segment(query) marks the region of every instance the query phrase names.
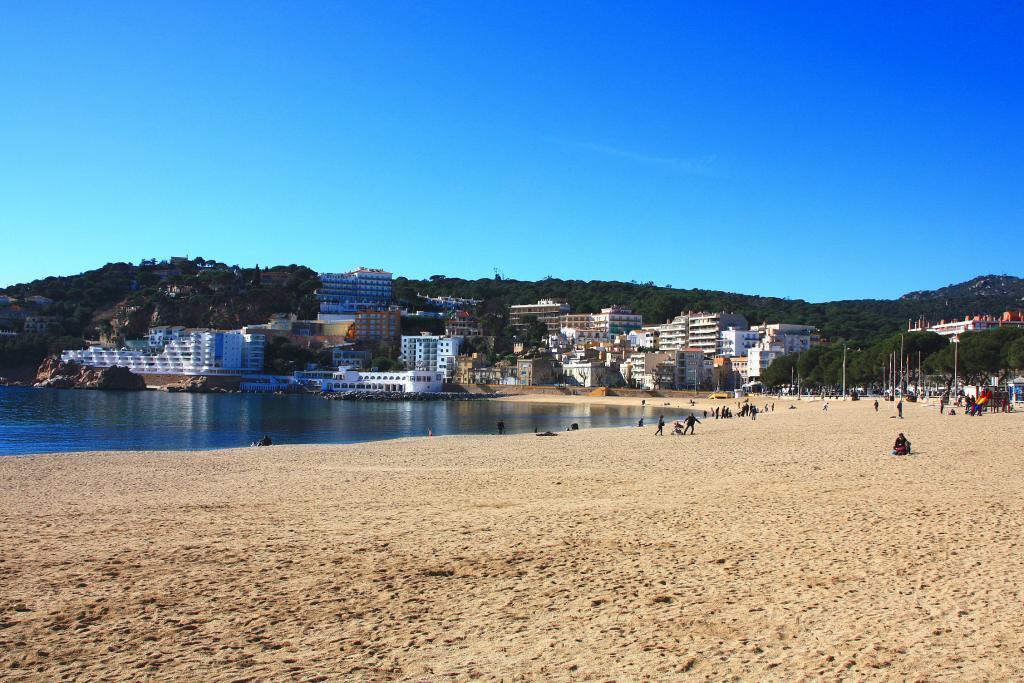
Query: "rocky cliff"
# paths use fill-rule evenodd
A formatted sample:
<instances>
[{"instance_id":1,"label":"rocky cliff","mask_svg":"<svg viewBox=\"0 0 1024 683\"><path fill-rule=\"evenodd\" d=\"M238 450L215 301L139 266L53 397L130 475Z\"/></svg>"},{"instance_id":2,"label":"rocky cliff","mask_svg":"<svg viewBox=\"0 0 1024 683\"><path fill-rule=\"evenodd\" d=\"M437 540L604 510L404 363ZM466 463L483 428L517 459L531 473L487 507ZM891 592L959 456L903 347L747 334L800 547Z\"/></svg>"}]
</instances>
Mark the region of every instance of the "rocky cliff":
<instances>
[{"instance_id":1,"label":"rocky cliff","mask_svg":"<svg viewBox=\"0 0 1024 683\"><path fill-rule=\"evenodd\" d=\"M43 361L37 371L34 386L46 388L65 388L88 389L123 390L137 391L147 389L143 378L122 367L100 368L92 368L73 362L64 362L54 355Z\"/></svg>"}]
</instances>

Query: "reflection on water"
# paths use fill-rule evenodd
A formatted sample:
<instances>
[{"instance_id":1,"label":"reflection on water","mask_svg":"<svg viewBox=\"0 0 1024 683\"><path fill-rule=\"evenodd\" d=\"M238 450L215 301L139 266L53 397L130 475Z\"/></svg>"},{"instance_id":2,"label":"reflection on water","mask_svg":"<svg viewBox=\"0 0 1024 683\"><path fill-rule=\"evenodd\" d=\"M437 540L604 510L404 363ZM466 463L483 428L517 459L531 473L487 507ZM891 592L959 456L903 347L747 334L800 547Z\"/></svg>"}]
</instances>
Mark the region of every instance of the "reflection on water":
<instances>
[{"instance_id":1,"label":"reflection on water","mask_svg":"<svg viewBox=\"0 0 1024 683\"><path fill-rule=\"evenodd\" d=\"M543 404L509 403L483 400L452 402L380 402L330 401L311 396L215 395L156 392L116 392L0 388L0 455L79 450L126 450L203 449L245 446L267 433L277 443L342 443L424 435L431 429L435 435L494 433L497 420L504 421L507 432L563 431L572 423L579 423L580 428L635 425L641 414L641 406L597 406L585 404ZM687 410L647 407L645 418L654 421L659 413L670 419L686 414Z\"/></svg>"}]
</instances>

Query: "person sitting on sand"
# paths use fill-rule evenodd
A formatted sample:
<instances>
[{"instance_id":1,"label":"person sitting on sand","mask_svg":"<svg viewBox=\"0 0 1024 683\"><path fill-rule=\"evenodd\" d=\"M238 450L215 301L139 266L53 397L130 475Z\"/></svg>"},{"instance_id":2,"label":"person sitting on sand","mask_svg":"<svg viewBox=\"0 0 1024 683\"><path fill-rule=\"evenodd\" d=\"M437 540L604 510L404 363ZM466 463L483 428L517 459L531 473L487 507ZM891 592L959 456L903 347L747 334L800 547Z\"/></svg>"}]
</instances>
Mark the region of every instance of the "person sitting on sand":
<instances>
[{"instance_id":1,"label":"person sitting on sand","mask_svg":"<svg viewBox=\"0 0 1024 683\"><path fill-rule=\"evenodd\" d=\"M264 436L253 444L253 446L258 447L270 446L272 443L271 439L268 435L264 435Z\"/></svg>"},{"instance_id":2,"label":"person sitting on sand","mask_svg":"<svg viewBox=\"0 0 1024 683\"><path fill-rule=\"evenodd\" d=\"M683 424L677 420L673 424L673 435L682 435Z\"/></svg>"},{"instance_id":3,"label":"person sitting on sand","mask_svg":"<svg viewBox=\"0 0 1024 683\"><path fill-rule=\"evenodd\" d=\"M911 444L903 433L900 433L896 439L892 453L894 455L909 455L911 452Z\"/></svg>"}]
</instances>

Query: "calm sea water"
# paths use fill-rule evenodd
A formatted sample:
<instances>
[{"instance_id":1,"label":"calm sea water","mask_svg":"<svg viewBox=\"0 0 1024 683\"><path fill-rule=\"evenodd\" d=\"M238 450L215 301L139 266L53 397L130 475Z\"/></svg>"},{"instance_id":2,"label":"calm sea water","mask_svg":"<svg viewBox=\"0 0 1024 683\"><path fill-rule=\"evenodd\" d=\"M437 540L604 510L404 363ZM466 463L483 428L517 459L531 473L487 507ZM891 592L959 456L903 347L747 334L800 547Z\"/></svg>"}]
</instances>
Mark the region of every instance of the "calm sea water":
<instances>
[{"instance_id":1,"label":"calm sea water","mask_svg":"<svg viewBox=\"0 0 1024 683\"><path fill-rule=\"evenodd\" d=\"M381 402L329 401L313 396L223 395L181 394L158 392L117 392L0 388L0 455L92 450L123 450L208 449L245 446L267 433L276 444L305 443L345 443L424 435L430 427L435 435L494 433L497 420L504 420L507 432L562 431L574 421L582 428L635 425L641 414L641 407L509 403L484 400L457 402ZM666 418L683 415L683 409L665 409ZM656 408L648 407L645 419L657 418Z\"/></svg>"}]
</instances>

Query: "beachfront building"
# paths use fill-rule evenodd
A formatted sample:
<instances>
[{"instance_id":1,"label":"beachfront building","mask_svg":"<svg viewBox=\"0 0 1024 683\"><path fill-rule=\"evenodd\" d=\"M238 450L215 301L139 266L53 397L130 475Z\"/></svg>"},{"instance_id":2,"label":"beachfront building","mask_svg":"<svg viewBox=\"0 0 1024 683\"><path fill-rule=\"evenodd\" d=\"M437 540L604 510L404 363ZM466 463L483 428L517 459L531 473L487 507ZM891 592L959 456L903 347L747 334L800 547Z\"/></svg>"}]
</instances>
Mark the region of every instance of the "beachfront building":
<instances>
[{"instance_id":1,"label":"beachfront building","mask_svg":"<svg viewBox=\"0 0 1024 683\"><path fill-rule=\"evenodd\" d=\"M601 360L590 358L575 358L562 363L562 375L565 383L569 385L590 388L609 385L609 369Z\"/></svg>"},{"instance_id":2,"label":"beachfront building","mask_svg":"<svg viewBox=\"0 0 1024 683\"><path fill-rule=\"evenodd\" d=\"M627 383L636 388L648 390L673 388L675 381L675 367L676 351L659 351L636 353L630 354L623 366L623 378Z\"/></svg>"},{"instance_id":3,"label":"beachfront building","mask_svg":"<svg viewBox=\"0 0 1024 683\"><path fill-rule=\"evenodd\" d=\"M99 346L91 346L82 350L67 350L61 353L61 361L72 362L96 368L119 366L138 374L207 375L224 375L235 376L243 374L258 373L263 370L265 338L262 334L244 334L239 331L190 330L165 343L160 351L122 348L116 349Z\"/></svg>"},{"instance_id":4,"label":"beachfront building","mask_svg":"<svg viewBox=\"0 0 1024 683\"><path fill-rule=\"evenodd\" d=\"M711 377L711 386L716 389L735 390L746 382L747 356L735 356L731 357L719 356L713 359L713 367Z\"/></svg>"},{"instance_id":5,"label":"beachfront building","mask_svg":"<svg viewBox=\"0 0 1024 683\"><path fill-rule=\"evenodd\" d=\"M316 293L320 306L320 312L327 315L352 314L362 310L388 308L392 298L392 273L382 270L361 267L353 271L342 273L320 273L321 286Z\"/></svg>"},{"instance_id":6,"label":"beachfront building","mask_svg":"<svg viewBox=\"0 0 1024 683\"><path fill-rule=\"evenodd\" d=\"M537 358L518 359L516 366L516 375L518 383L522 385L547 385L554 384L561 376L561 367L552 357L539 357Z\"/></svg>"},{"instance_id":7,"label":"beachfront building","mask_svg":"<svg viewBox=\"0 0 1024 683\"><path fill-rule=\"evenodd\" d=\"M757 330L741 329L736 329L731 327L721 332L720 356L728 357L745 356L750 348L756 347L762 337Z\"/></svg>"},{"instance_id":8,"label":"beachfront building","mask_svg":"<svg viewBox=\"0 0 1024 683\"><path fill-rule=\"evenodd\" d=\"M679 389L691 389L695 390L704 385L710 375L710 365L712 361L706 357L703 349L696 347L691 347L676 351L673 361L674 370L673 377L673 387Z\"/></svg>"},{"instance_id":9,"label":"beachfront building","mask_svg":"<svg viewBox=\"0 0 1024 683\"><path fill-rule=\"evenodd\" d=\"M949 338L968 332L981 331L1001 327L1013 327L1024 328L1024 311L1005 311L1001 316L979 315L965 317L963 320L949 321L943 320L933 325L923 317L919 318L916 324L912 321L908 324L908 332L916 332L931 331Z\"/></svg>"},{"instance_id":10,"label":"beachfront building","mask_svg":"<svg viewBox=\"0 0 1024 683\"><path fill-rule=\"evenodd\" d=\"M532 317L545 324L551 334L559 333L561 326L561 317L570 312L571 308L568 303L558 300L539 300L536 304L520 304L509 306L509 323L515 329L521 332L527 330L529 319Z\"/></svg>"},{"instance_id":11,"label":"beachfront building","mask_svg":"<svg viewBox=\"0 0 1024 683\"><path fill-rule=\"evenodd\" d=\"M297 390L318 391L329 393L351 392L436 393L443 390L443 376L439 373L429 373L422 371L381 372L373 370L358 370L350 368L340 368L333 370L299 371L290 376L274 376L264 375L248 378L240 384L241 391L257 393L284 392Z\"/></svg>"},{"instance_id":12,"label":"beachfront building","mask_svg":"<svg viewBox=\"0 0 1024 683\"><path fill-rule=\"evenodd\" d=\"M414 370L424 370L443 373L446 378L451 379L455 372L455 359L458 355L463 339L459 337L446 337L430 335L425 333L417 336L402 336L401 340L399 360L404 363L407 368Z\"/></svg>"},{"instance_id":13,"label":"beachfront building","mask_svg":"<svg viewBox=\"0 0 1024 683\"><path fill-rule=\"evenodd\" d=\"M760 378L764 370L766 370L775 359L788 354L785 349L784 342L780 341L771 341L765 340L756 347L748 350L746 368L747 381L754 381Z\"/></svg>"}]
</instances>

